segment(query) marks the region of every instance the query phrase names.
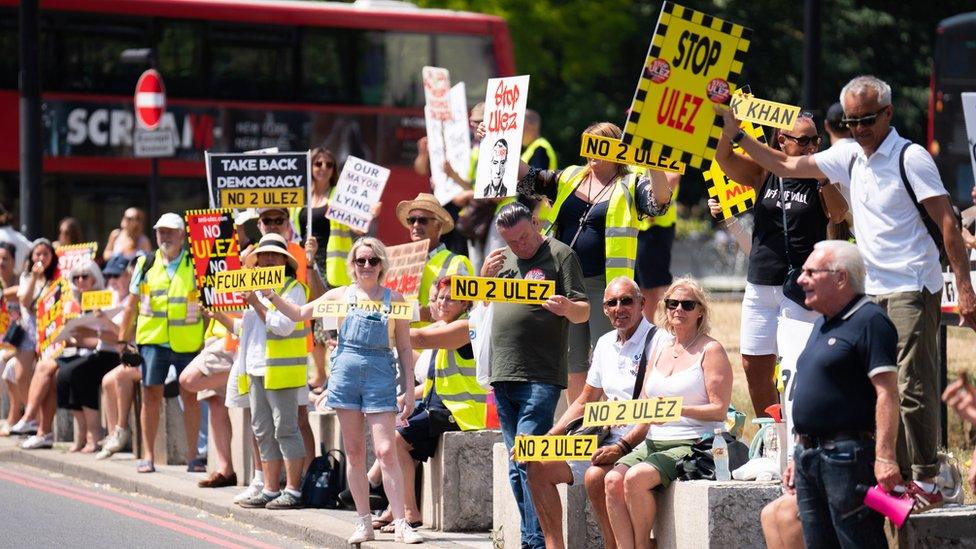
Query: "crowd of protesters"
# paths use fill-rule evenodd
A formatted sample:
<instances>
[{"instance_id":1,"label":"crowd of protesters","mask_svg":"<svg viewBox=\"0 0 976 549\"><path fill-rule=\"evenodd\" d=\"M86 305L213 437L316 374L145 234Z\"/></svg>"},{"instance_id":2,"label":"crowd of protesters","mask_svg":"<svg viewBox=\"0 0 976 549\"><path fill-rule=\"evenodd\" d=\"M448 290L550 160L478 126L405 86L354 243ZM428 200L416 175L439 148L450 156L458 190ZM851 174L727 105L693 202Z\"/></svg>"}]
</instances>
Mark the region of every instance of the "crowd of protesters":
<instances>
[{"instance_id":1,"label":"crowd of protesters","mask_svg":"<svg viewBox=\"0 0 976 549\"><path fill-rule=\"evenodd\" d=\"M343 499L358 513L350 544L373 540L378 529L405 543L423 543L414 479L417 463L432 458L443 432L484 429L492 400L509 451L518 436L569 433L588 402L681 396L681 418L663 425L621 425L610 429L589 461L510 463L509 478L520 515L522 547L564 547L558 484L584 484L607 547L650 547L659 492L680 478L679 464L698 442L725 428L732 393L732 368L726 349L709 334L711 302L698 282L669 273L678 176L595 159L559 170L536 113L529 113L516 198L473 202L474 166L463 176L446 164L443 169L463 190L446 206L428 192L396 205L395 215L412 242L428 242L415 320L390 318L390 305L405 298L383 286L390 265L383 242L324 217L340 171L336 156L326 149L314 149L311 217L307 209L264 208L236 215L245 267L285 267L282 287L245 293L246 310L234 314L202 308L182 215L167 212L153 222L154 241L146 236L144 212L129 207L98 257L59 271L58 250L82 242L83 228L71 217L60 222L57 241L25 239L10 226L11 215L0 209L0 319L5 332L0 373L10 402L2 434L23 436L22 449L52 448L56 409L71 410L78 429L70 450L108 459L136 443L129 417L136 390L142 399L140 473L154 473L156 433L165 396L179 396L185 425L187 472L206 473L208 456L198 455L202 403L209 410L208 446L213 472L198 482L201 488L235 487L229 408L250 408L255 475L234 501L247 508L292 509L303 506L301 483L314 454L309 409L334 409L339 419L348 487ZM853 485L874 485L911 496L920 512L940 504L938 448L939 404L936 337L941 289L940 246L955 274L961 322L976 326L976 305L963 236L930 155L895 132L889 85L865 75L847 83L826 122L833 146L819 153L822 138L812 117L803 113L791 129L777 131L768 147L745 133L728 109L715 107L725 121L715 160L730 177L757 190L752 235L726 221L750 256L739 346L756 416L780 400L774 377L777 320L783 317L813 323L813 332L798 360L794 410L796 453L783 475L786 494L762 512L763 529L770 547L883 546L880 515L864 508ZM451 276L554 280L555 294L541 305L494 302L488 326L476 326L469 317L471 303L451 299ZM65 312L81 313L82 292L109 289L117 307L63 330L64 350L52 360L38 348L38 300L49 286L66 281ZM944 398L966 418L976 422L976 393L964 378L948 388ZM478 384L472 333L488 332L490 388ZM332 330L312 313L319 298L349 306ZM583 132L620 139L619 127L601 121ZM256 218L261 239L250 243L242 226ZM471 118L476 140L484 108L476 105ZM415 168L430 173L423 141ZM832 239L851 226L855 243ZM383 493L382 513L370 516L377 493ZM366 463L368 430L377 461ZM554 418L563 390L569 407ZM378 301L379 313L358 305ZM976 466L967 479L976 486Z\"/></svg>"}]
</instances>

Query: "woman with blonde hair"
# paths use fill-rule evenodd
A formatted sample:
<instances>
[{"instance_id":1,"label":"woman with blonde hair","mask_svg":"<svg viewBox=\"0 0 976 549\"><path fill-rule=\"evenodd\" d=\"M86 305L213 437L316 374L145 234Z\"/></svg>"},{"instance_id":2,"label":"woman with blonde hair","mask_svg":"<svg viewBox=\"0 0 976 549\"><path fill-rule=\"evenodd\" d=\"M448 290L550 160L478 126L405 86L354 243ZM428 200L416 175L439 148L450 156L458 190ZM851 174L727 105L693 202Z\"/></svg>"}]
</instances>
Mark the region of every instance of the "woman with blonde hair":
<instances>
[{"instance_id":1,"label":"woman with blonde hair","mask_svg":"<svg viewBox=\"0 0 976 549\"><path fill-rule=\"evenodd\" d=\"M396 424L404 425L414 408L414 360L410 342L409 319L389 319L390 303L404 301L403 295L382 286L389 267L385 246L373 237L362 237L354 243L348 257L348 266L353 284L329 290L322 299L349 304L346 316L339 318L338 345L331 358L332 368L325 405L336 410L347 459L346 477L358 515L357 528L347 542L356 544L375 539L369 507L366 468L366 442L363 433L366 424L370 427L376 457L380 464L385 492L389 500L394 522L395 541L420 544L423 540L405 520L403 479L397 456L394 436ZM295 322L311 319L315 303L299 306L286 302L273 292L268 292L271 303ZM395 345L399 360L402 397L398 399L396 390L397 368L392 349ZM379 312L358 305L364 302L381 302Z\"/></svg>"},{"instance_id":2,"label":"woman with blonde hair","mask_svg":"<svg viewBox=\"0 0 976 549\"><path fill-rule=\"evenodd\" d=\"M665 292L658 315L658 323L674 337L673 344L659 349L651 358L640 398L669 397L683 397L681 416L678 420L660 425L641 424L634 428L646 431L645 442L617 461L616 467L607 474L605 482L607 503L610 521L618 548L651 547L650 536L656 513L655 492L665 488L679 476L677 461L690 454L692 445L704 435L711 435L717 429L723 430L732 391L732 370L726 351L718 341L709 336L709 304L706 294L696 280L689 278L678 278Z\"/></svg>"}]
</instances>

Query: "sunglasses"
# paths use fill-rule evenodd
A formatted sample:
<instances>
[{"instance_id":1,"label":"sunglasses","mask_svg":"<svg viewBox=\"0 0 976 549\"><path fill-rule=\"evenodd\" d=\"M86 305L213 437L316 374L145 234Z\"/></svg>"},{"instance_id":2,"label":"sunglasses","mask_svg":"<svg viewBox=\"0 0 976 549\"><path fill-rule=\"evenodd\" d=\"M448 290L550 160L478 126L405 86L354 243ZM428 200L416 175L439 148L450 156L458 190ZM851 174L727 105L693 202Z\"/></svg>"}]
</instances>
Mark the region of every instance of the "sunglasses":
<instances>
[{"instance_id":1,"label":"sunglasses","mask_svg":"<svg viewBox=\"0 0 976 549\"><path fill-rule=\"evenodd\" d=\"M366 266L367 262L370 266L375 266L381 263L381 258L374 256L373 257L363 258L357 258L354 260L356 264L362 267Z\"/></svg>"},{"instance_id":2,"label":"sunglasses","mask_svg":"<svg viewBox=\"0 0 976 549\"><path fill-rule=\"evenodd\" d=\"M883 107L882 109L872 114L857 118L842 118L840 121L840 125L845 128L851 128L859 126L870 127L876 123L878 116L888 107Z\"/></svg>"},{"instance_id":3,"label":"sunglasses","mask_svg":"<svg viewBox=\"0 0 976 549\"><path fill-rule=\"evenodd\" d=\"M801 147L805 147L811 144L815 145L819 145L822 139L820 135L806 136L794 136L783 133L779 135L781 135L785 138L791 139Z\"/></svg>"},{"instance_id":4,"label":"sunglasses","mask_svg":"<svg viewBox=\"0 0 976 549\"><path fill-rule=\"evenodd\" d=\"M629 297L613 298L609 299L604 302L604 306L610 308L616 307L618 304L625 307L631 305L635 302L634 298L627 296Z\"/></svg>"},{"instance_id":5,"label":"sunglasses","mask_svg":"<svg viewBox=\"0 0 976 549\"><path fill-rule=\"evenodd\" d=\"M835 269L815 269L805 268L801 270L801 274L808 277L813 277L814 274L821 273L835 273L839 271Z\"/></svg>"},{"instance_id":6,"label":"sunglasses","mask_svg":"<svg viewBox=\"0 0 976 549\"><path fill-rule=\"evenodd\" d=\"M666 299L664 301L667 309L672 310L676 310L679 306L685 311L693 311L697 307L698 303L696 300L684 300Z\"/></svg>"},{"instance_id":7,"label":"sunglasses","mask_svg":"<svg viewBox=\"0 0 976 549\"><path fill-rule=\"evenodd\" d=\"M80 274L72 276L72 281L85 280L89 279L91 275L87 274Z\"/></svg>"},{"instance_id":8,"label":"sunglasses","mask_svg":"<svg viewBox=\"0 0 976 549\"><path fill-rule=\"evenodd\" d=\"M318 161L313 163L313 165L320 168L324 166L324 167L331 168L329 169L334 168L335 164L331 161Z\"/></svg>"},{"instance_id":9,"label":"sunglasses","mask_svg":"<svg viewBox=\"0 0 976 549\"><path fill-rule=\"evenodd\" d=\"M261 223L267 226L279 226L286 222L286 218L282 217L277 217L273 218L262 218Z\"/></svg>"},{"instance_id":10,"label":"sunglasses","mask_svg":"<svg viewBox=\"0 0 976 549\"><path fill-rule=\"evenodd\" d=\"M417 223L423 226L427 225L432 218L428 217L420 216L411 216L406 219L408 225L412 225Z\"/></svg>"}]
</instances>

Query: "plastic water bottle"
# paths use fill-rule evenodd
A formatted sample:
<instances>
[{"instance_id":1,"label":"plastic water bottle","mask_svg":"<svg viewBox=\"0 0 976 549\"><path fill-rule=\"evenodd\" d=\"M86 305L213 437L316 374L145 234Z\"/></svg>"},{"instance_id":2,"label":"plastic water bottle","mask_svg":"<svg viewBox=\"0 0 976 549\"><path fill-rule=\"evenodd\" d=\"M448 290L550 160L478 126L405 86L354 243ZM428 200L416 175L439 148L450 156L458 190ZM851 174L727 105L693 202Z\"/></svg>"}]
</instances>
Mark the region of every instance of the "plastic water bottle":
<instances>
[{"instance_id":1,"label":"plastic water bottle","mask_svg":"<svg viewBox=\"0 0 976 549\"><path fill-rule=\"evenodd\" d=\"M727 444L722 435L722 429L715 429L712 448L712 453L715 466L716 481L727 481L731 480L731 476L729 466L728 449Z\"/></svg>"}]
</instances>

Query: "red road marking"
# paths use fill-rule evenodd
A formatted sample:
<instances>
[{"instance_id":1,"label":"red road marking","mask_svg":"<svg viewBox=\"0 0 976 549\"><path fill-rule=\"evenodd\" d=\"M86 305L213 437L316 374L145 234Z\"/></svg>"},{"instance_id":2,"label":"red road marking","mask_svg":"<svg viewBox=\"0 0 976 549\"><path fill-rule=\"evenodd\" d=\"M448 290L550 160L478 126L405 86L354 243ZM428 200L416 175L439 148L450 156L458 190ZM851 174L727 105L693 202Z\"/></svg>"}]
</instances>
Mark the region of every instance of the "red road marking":
<instances>
[{"instance_id":1,"label":"red road marking","mask_svg":"<svg viewBox=\"0 0 976 549\"><path fill-rule=\"evenodd\" d=\"M100 507L148 523L227 548L242 549L253 547L264 549L273 549L277 547L223 529L200 521L189 519L129 500L71 486L59 484L44 478L4 469L0 469L0 480L5 480L30 488L65 497ZM211 532L220 536L216 538L199 530ZM238 541L246 545L239 545L231 542L227 539Z\"/></svg>"}]
</instances>

